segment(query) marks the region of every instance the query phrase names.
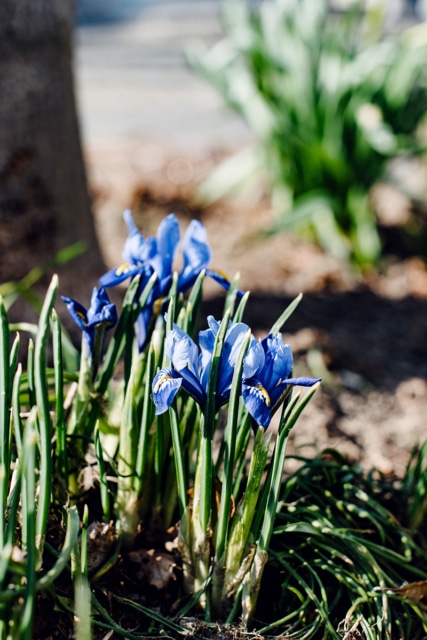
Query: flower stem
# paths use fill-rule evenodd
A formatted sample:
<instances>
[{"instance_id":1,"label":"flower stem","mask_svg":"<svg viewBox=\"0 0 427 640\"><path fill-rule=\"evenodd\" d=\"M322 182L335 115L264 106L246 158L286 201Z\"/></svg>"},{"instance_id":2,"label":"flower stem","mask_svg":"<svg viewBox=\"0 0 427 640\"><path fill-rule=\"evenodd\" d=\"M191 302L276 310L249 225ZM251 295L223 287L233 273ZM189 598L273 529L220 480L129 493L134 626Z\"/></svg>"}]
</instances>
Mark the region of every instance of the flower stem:
<instances>
[{"instance_id":1,"label":"flower stem","mask_svg":"<svg viewBox=\"0 0 427 640\"><path fill-rule=\"evenodd\" d=\"M187 485L183 451L176 411L172 406L169 410L172 438L174 451L178 496L180 518L182 518L186 507L187 499Z\"/></svg>"},{"instance_id":2,"label":"flower stem","mask_svg":"<svg viewBox=\"0 0 427 640\"><path fill-rule=\"evenodd\" d=\"M212 356L211 368L208 381L206 406L201 441L202 469L200 505L200 523L203 531L207 531L211 517L212 494L213 490L212 451L212 442L215 425L217 386L217 380L222 350L225 337L230 319L231 312L229 309L225 314L222 320L215 339Z\"/></svg>"}]
</instances>

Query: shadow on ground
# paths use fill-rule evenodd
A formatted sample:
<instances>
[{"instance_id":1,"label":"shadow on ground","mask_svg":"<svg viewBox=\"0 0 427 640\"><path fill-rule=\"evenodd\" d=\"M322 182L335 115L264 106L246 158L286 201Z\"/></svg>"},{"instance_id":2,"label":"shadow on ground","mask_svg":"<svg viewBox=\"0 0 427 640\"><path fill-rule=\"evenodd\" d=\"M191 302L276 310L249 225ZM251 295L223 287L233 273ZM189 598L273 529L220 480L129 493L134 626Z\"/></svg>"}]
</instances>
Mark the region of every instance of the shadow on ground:
<instances>
[{"instance_id":1,"label":"shadow on ground","mask_svg":"<svg viewBox=\"0 0 427 640\"><path fill-rule=\"evenodd\" d=\"M379 390L391 391L404 380L416 377L427 377L427 300L408 297L398 300L390 300L377 295L368 289L335 293L305 294L302 302L284 326L285 333L294 334L304 329L310 329L316 332L317 347L321 349L331 371L349 370L360 375ZM252 293L243 318L255 332L266 332L292 300L283 296ZM223 298L214 298L205 302L205 313L218 317L222 312Z\"/></svg>"}]
</instances>

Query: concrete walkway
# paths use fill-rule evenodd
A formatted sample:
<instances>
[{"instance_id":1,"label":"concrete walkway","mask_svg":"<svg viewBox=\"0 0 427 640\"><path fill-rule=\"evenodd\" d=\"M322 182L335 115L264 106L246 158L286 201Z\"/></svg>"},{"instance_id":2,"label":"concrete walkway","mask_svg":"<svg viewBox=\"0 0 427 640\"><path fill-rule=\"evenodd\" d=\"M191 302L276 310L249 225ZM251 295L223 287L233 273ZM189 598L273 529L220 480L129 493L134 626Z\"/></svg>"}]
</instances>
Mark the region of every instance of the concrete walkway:
<instances>
[{"instance_id":1,"label":"concrete walkway","mask_svg":"<svg viewBox=\"0 0 427 640\"><path fill-rule=\"evenodd\" d=\"M249 141L250 135L242 120L223 106L221 98L208 84L187 67L184 52L186 44L197 38L212 42L220 39L219 1L195 0L158 0L154 2L131 0L123 0L133 19L78 27L75 31L75 82L83 145L91 189L103 195L93 203L99 235L107 263L116 263L120 256L121 246L126 232L121 217L123 209L130 205L130 198L138 184L150 182L169 161L175 163L172 167L180 181L190 179L194 174L194 163L207 151L239 148Z\"/></svg>"},{"instance_id":2,"label":"concrete walkway","mask_svg":"<svg viewBox=\"0 0 427 640\"><path fill-rule=\"evenodd\" d=\"M205 145L229 144L231 138L238 142L247 139L247 131L239 119L223 107L222 100L210 86L186 66L184 47L195 38L210 42L220 39L219 2L189 0L185 2L170 2L143 3L132 20L95 26L78 27L76 31L75 66L77 94L84 142L89 146L118 139L132 141L136 139L147 140L190 151Z\"/></svg>"}]
</instances>

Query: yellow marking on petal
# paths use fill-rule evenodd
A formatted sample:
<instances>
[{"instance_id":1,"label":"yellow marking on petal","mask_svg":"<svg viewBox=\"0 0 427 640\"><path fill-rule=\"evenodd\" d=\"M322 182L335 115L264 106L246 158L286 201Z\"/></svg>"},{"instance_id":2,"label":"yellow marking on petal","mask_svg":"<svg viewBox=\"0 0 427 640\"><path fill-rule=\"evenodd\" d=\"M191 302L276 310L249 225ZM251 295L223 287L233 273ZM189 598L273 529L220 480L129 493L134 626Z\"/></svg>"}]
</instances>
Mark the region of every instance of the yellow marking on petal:
<instances>
[{"instance_id":1,"label":"yellow marking on petal","mask_svg":"<svg viewBox=\"0 0 427 640\"><path fill-rule=\"evenodd\" d=\"M128 263L124 263L118 267L115 272L116 277L117 276L120 276L124 274L129 270L130 264Z\"/></svg>"},{"instance_id":2,"label":"yellow marking on petal","mask_svg":"<svg viewBox=\"0 0 427 640\"><path fill-rule=\"evenodd\" d=\"M160 387L163 383L164 381L169 379L172 380L173 378L173 377L167 374L165 374L161 376L157 382L153 390L154 395L156 393L157 393Z\"/></svg>"},{"instance_id":3,"label":"yellow marking on petal","mask_svg":"<svg viewBox=\"0 0 427 640\"><path fill-rule=\"evenodd\" d=\"M154 304L153 311L154 316L157 317L160 312L162 306L166 298L167 297L163 297L157 299Z\"/></svg>"},{"instance_id":4,"label":"yellow marking on petal","mask_svg":"<svg viewBox=\"0 0 427 640\"><path fill-rule=\"evenodd\" d=\"M266 402L267 406L270 406L270 397L266 389L261 385L255 385L255 388L259 390L264 397Z\"/></svg>"},{"instance_id":5,"label":"yellow marking on petal","mask_svg":"<svg viewBox=\"0 0 427 640\"><path fill-rule=\"evenodd\" d=\"M219 269L215 269L215 272L229 282L230 282L230 278L229 277L223 270Z\"/></svg>"},{"instance_id":6,"label":"yellow marking on petal","mask_svg":"<svg viewBox=\"0 0 427 640\"><path fill-rule=\"evenodd\" d=\"M84 313L80 311L75 311L76 315L84 321L85 324L86 322L86 317Z\"/></svg>"}]
</instances>

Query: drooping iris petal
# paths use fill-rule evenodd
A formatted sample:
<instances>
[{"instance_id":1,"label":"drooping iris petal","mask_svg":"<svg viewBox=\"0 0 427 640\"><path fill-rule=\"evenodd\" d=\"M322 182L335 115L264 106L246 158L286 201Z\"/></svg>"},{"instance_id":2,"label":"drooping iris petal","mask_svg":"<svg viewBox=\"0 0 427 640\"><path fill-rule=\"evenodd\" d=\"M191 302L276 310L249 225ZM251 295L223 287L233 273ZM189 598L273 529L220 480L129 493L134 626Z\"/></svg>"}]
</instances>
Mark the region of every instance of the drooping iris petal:
<instances>
[{"instance_id":1,"label":"drooping iris petal","mask_svg":"<svg viewBox=\"0 0 427 640\"><path fill-rule=\"evenodd\" d=\"M123 263L123 264L116 268L114 268L105 273L99 280L100 285L104 287L116 286L129 278L133 278L141 272L141 267L127 263Z\"/></svg>"},{"instance_id":2,"label":"drooping iris petal","mask_svg":"<svg viewBox=\"0 0 427 640\"><path fill-rule=\"evenodd\" d=\"M231 283L227 276L222 272L218 270L206 269L205 271L206 275L215 281L227 291L230 289ZM241 297L244 295L244 292L240 290L237 290L237 295Z\"/></svg>"},{"instance_id":3,"label":"drooping iris petal","mask_svg":"<svg viewBox=\"0 0 427 640\"><path fill-rule=\"evenodd\" d=\"M261 384L254 381L252 385L243 384L242 389L242 395L244 403L249 413L256 422L259 425L266 429L270 423L272 417L270 405L270 398L267 391Z\"/></svg>"},{"instance_id":4,"label":"drooping iris petal","mask_svg":"<svg viewBox=\"0 0 427 640\"><path fill-rule=\"evenodd\" d=\"M316 378L306 377L300 377L296 378L288 378L285 382L289 385L297 386L310 387L317 383L321 381L323 379L320 377Z\"/></svg>"},{"instance_id":5,"label":"drooping iris petal","mask_svg":"<svg viewBox=\"0 0 427 640\"><path fill-rule=\"evenodd\" d=\"M65 296L61 296L65 304L70 315L74 321L81 330L86 330L87 324L87 318L86 309L78 302L72 299Z\"/></svg>"},{"instance_id":6,"label":"drooping iris petal","mask_svg":"<svg viewBox=\"0 0 427 640\"><path fill-rule=\"evenodd\" d=\"M156 409L156 415L166 412L171 405L175 396L182 384L182 378L172 369L163 368L159 371L153 380L152 387L153 399Z\"/></svg>"}]
</instances>

